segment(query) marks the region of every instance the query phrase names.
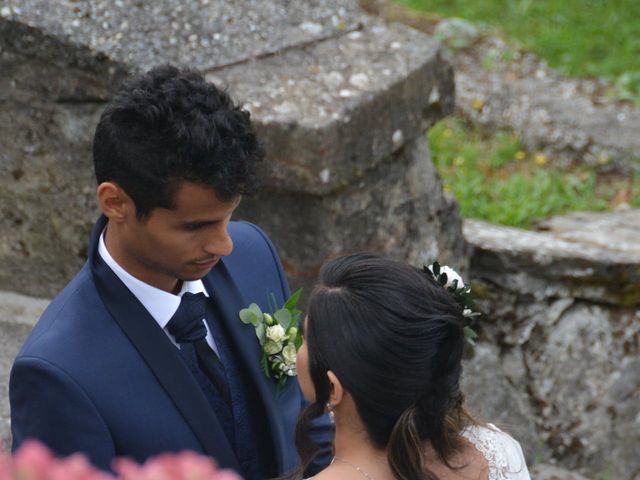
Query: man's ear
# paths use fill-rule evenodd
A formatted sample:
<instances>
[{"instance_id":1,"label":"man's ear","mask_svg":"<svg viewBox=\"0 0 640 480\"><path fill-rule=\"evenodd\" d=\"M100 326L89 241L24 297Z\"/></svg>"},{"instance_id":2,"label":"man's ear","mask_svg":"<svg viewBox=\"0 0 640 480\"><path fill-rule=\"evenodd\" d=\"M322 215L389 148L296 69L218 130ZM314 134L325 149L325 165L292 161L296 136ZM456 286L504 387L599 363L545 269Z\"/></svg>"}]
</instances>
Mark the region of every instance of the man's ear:
<instances>
[{"instance_id":1,"label":"man's ear","mask_svg":"<svg viewBox=\"0 0 640 480\"><path fill-rule=\"evenodd\" d=\"M100 207L104 215L108 217L110 221L120 222L135 215L136 211L134 202L118 184L114 182L102 182L97 188L97 199Z\"/></svg>"},{"instance_id":2,"label":"man's ear","mask_svg":"<svg viewBox=\"0 0 640 480\"><path fill-rule=\"evenodd\" d=\"M339 405L342 401L344 396L344 389L341 383L332 370L327 371L327 375L329 382L329 397L328 402L331 407L335 407Z\"/></svg>"}]
</instances>

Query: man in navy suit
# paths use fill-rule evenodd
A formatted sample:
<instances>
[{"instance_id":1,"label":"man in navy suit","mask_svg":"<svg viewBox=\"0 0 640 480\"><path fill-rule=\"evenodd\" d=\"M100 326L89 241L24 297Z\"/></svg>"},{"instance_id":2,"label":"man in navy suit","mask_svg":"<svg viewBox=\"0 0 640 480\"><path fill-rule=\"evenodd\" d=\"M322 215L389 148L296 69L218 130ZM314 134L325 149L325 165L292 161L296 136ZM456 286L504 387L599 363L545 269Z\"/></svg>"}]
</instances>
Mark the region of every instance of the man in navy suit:
<instances>
[{"instance_id":1,"label":"man in navy suit","mask_svg":"<svg viewBox=\"0 0 640 480\"><path fill-rule=\"evenodd\" d=\"M92 233L88 260L80 272L50 304L19 353L11 372L10 395L14 450L27 438L38 438L60 455L83 451L95 465L108 470L115 456L127 456L140 462L162 452L187 449L213 456L221 466L235 469L248 479L262 479L292 470L298 462L293 443L295 423L303 402L297 382L291 377L281 390L260 368L261 350L252 326L240 322L238 311L254 301L268 312L268 293L282 303L290 295L286 279L273 245L259 228L249 223L229 221L242 196L255 190L255 164L265 156L246 112L233 104L229 97L196 72L164 66L126 83L104 112L95 132L93 151L99 205L103 213ZM327 463L332 432L329 423L323 419L312 434L322 449L315 466L319 469Z\"/></svg>"}]
</instances>

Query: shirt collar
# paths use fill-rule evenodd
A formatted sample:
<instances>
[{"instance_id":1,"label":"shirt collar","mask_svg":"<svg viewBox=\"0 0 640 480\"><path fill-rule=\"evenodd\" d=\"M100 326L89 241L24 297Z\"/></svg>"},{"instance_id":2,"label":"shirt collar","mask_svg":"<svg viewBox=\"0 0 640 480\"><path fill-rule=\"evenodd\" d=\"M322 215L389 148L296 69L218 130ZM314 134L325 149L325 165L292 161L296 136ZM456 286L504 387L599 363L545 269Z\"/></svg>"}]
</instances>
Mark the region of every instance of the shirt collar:
<instances>
[{"instance_id":1,"label":"shirt collar","mask_svg":"<svg viewBox=\"0 0 640 480\"><path fill-rule=\"evenodd\" d=\"M146 309L155 320L161 328L164 328L178 308L181 300L181 296L186 292L193 293L203 293L208 297L209 295L204 286L202 280L188 281L183 281L182 288L179 294L176 295L157 288L142 281L132 275L122 268L113 258L108 251L104 239L105 229L100 236L99 241L98 252L105 262Z\"/></svg>"}]
</instances>

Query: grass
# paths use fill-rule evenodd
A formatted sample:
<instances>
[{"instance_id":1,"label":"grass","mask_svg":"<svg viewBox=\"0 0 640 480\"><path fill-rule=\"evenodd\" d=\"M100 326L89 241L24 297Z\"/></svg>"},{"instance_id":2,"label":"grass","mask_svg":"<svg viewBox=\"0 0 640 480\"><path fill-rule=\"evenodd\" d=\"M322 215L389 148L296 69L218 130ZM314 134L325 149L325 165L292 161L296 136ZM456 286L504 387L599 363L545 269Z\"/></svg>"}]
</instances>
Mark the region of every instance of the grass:
<instances>
[{"instance_id":1,"label":"grass","mask_svg":"<svg viewBox=\"0 0 640 480\"><path fill-rule=\"evenodd\" d=\"M635 77L636 72L640 76L640 2L636 0L396 0L400 4L446 17L459 17L476 22L482 22L498 28L512 41L516 42L526 50L535 52L552 66L566 74L574 76L602 76L615 80L624 75Z\"/></svg>"},{"instance_id":2,"label":"grass","mask_svg":"<svg viewBox=\"0 0 640 480\"><path fill-rule=\"evenodd\" d=\"M640 208L640 174L636 173L632 178L603 174L596 169L578 165L560 166L540 152L528 152L522 146L517 136L511 132L485 132L460 117L451 117L435 125L428 133L433 159L442 177L446 189L457 197L463 217L484 219L492 222L527 228L539 219L575 211L606 211L624 203ZM517 48L534 52L551 66L570 76L599 76L611 79L613 97L640 104L640 0L393 0L398 4L424 12L431 21L436 17L458 17L487 25ZM496 58L484 58L482 67L490 69Z\"/></svg>"},{"instance_id":3,"label":"grass","mask_svg":"<svg viewBox=\"0 0 640 480\"><path fill-rule=\"evenodd\" d=\"M445 190L452 192L460 204L461 214L465 217L482 219L496 223L525 228L530 227L535 220L575 211L606 211L624 202L640 208L640 196L632 194L640 190L640 174L634 178L610 177L585 167L569 166L564 168L551 165L549 158L540 152L529 152L524 149L515 134L503 131L487 133L458 117L451 117L433 126L429 133L429 138L433 159L443 179Z\"/></svg>"}]
</instances>

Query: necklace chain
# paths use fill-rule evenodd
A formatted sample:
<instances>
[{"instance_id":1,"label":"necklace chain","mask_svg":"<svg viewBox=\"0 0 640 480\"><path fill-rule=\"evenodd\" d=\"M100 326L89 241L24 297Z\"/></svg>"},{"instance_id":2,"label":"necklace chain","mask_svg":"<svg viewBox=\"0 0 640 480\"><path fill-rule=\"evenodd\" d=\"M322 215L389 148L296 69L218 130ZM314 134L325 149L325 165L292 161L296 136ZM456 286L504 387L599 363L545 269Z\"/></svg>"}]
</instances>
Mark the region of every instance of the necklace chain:
<instances>
[{"instance_id":1,"label":"necklace chain","mask_svg":"<svg viewBox=\"0 0 640 480\"><path fill-rule=\"evenodd\" d=\"M373 480L373 477L372 477L365 471L358 466L337 456L334 456L331 462L332 463L336 460L337 460L352 467L356 470L363 476L369 480Z\"/></svg>"}]
</instances>

